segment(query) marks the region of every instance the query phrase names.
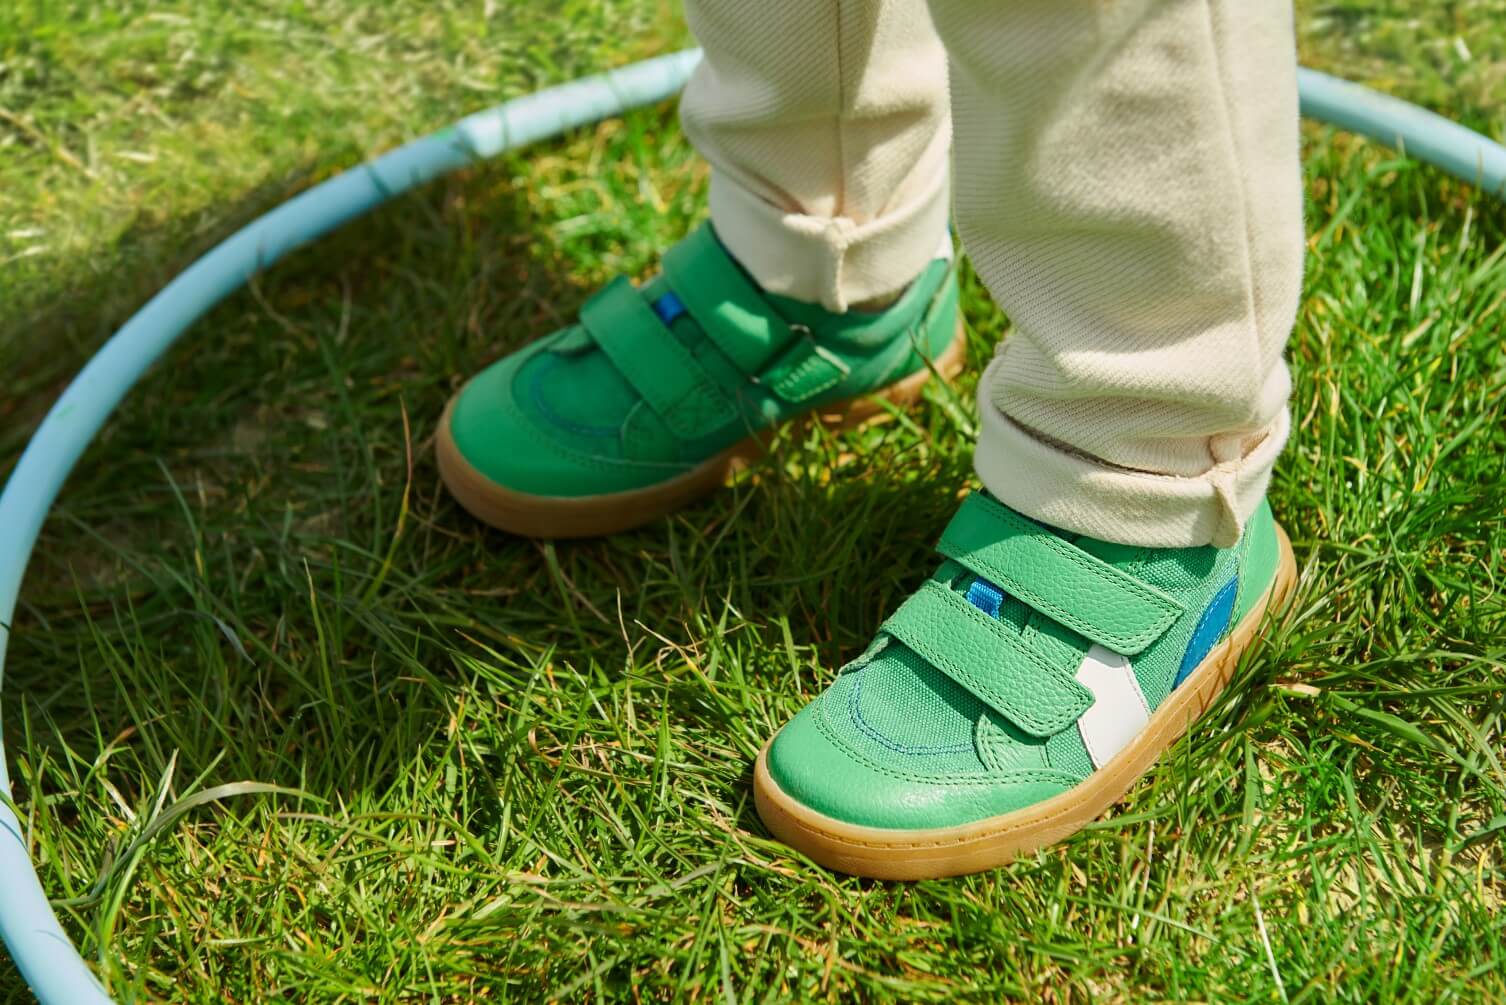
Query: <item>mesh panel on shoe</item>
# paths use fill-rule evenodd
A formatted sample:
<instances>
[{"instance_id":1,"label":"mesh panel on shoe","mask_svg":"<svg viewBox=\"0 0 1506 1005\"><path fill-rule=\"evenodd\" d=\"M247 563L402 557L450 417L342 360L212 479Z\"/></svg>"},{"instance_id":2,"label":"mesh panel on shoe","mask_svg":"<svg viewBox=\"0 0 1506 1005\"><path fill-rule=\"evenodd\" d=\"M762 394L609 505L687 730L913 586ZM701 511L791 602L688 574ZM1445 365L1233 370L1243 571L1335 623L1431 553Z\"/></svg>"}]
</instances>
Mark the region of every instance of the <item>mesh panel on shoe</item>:
<instances>
[{"instance_id":1,"label":"mesh panel on shoe","mask_svg":"<svg viewBox=\"0 0 1506 1005\"><path fill-rule=\"evenodd\" d=\"M1135 661L1135 669L1147 701L1156 708L1169 693L1196 624L1215 594L1238 571L1240 548L1219 551L1210 547L1179 550L1162 554L1149 562L1142 563L1145 571L1133 570L1135 574L1175 595L1194 616L1182 619L1167 632L1158 643Z\"/></svg>"},{"instance_id":2,"label":"mesh panel on shoe","mask_svg":"<svg viewBox=\"0 0 1506 1005\"><path fill-rule=\"evenodd\" d=\"M1125 571L1147 583L1176 594L1197 589L1205 583L1217 560L1219 554L1212 548L1190 548L1162 551L1147 558L1141 558L1123 565Z\"/></svg>"},{"instance_id":3,"label":"mesh panel on shoe","mask_svg":"<svg viewBox=\"0 0 1506 1005\"><path fill-rule=\"evenodd\" d=\"M894 642L863 668L841 675L821 699L826 720L842 736L843 743L868 758L909 771L933 774L977 772L983 770L973 743L973 730L982 707L972 696L899 643Z\"/></svg>"},{"instance_id":4,"label":"mesh panel on shoe","mask_svg":"<svg viewBox=\"0 0 1506 1005\"><path fill-rule=\"evenodd\" d=\"M1079 730L1074 726L1055 735L1047 741L1047 760L1051 768L1084 778L1094 770L1091 758L1081 737Z\"/></svg>"},{"instance_id":5,"label":"mesh panel on shoe","mask_svg":"<svg viewBox=\"0 0 1506 1005\"><path fill-rule=\"evenodd\" d=\"M933 668L923 659L899 642L892 642L863 669L851 675L850 711L861 719L861 725L899 746L920 748L970 746L972 727L984 707L976 697Z\"/></svg>"},{"instance_id":6,"label":"mesh panel on shoe","mask_svg":"<svg viewBox=\"0 0 1506 1005\"><path fill-rule=\"evenodd\" d=\"M1004 601L1000 607L998 618L1018 632L1023 632L1029 622L1033 612L1026 604L1010 595L1006 594Z\"/></svg>"}]
</instances>

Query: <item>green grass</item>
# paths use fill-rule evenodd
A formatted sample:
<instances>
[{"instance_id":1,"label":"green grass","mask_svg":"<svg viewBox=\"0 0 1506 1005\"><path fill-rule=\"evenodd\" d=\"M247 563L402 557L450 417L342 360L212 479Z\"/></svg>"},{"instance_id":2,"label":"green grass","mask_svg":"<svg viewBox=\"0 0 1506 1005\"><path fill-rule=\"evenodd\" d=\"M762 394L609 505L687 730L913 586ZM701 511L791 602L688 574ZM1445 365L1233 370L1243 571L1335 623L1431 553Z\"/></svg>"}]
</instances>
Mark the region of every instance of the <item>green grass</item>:
<instances>
[{"instance_id":1,"label":"green grass","mask_svg":"<svg viewBox=\"0 0 1506 1005\"><path fill-rule=\"evenodd\" d=\"M971 381L885 426L835 438L812 432L735 488L670 520L612 540L551 546L503 537L466 520L438 489L430 433L448 394L479 365L560 323L607 276L639 272L702 211L706 177L664 106L435 184L277 267L213 313L127 401L68 485L40 542L22 600L4 693L4 738L43 879L86 955L123 1000L456 1002L511 999L1437 1001L1506 999L1503 722L1506 663L1506 210L1436 172L1344 136L1307 131L1308 287L1292 348L1298 430L1271 489L1304 571L1294 616L1218 707L1106 819L1060 847L984 876L907 885L854 881L815 868L768 839L750 805L750 763L766 736L828 681L931 565L930 548L970 476ZM311 182L495 100L685 43L675 11L658 3L307 0L298 4L24 0L0 7L0 468L6 473L61 384L141 301L217 238ZM1304 60L1390 89L1503 136L1506 35L1486 0L1426 6L1364 1L1301 8ZM974 373L1006 326L974 281L966 299ZM0 964L0 1000L27 1000L16 972ZM246 780L303 794L220 790Z\"/></svg>"}]
</instances>

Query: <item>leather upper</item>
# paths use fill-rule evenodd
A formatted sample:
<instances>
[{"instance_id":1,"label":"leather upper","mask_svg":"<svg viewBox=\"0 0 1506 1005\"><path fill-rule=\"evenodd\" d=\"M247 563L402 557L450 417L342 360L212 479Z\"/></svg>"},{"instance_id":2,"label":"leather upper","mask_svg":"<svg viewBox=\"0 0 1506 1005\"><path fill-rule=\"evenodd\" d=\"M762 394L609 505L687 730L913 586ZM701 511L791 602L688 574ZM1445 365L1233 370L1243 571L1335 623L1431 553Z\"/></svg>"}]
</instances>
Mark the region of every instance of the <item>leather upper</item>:
<instances>
[{"instance_id":1,"label":"leather upper","mask_svg":"<svg viewBox=\"0 0 1506 1005\"><path fill-rule=\"evenodd\" d=\"M1030 521L982 493L972 495L943 535L941 567L881 627L875 642L781 730L769 748L768 769L783 792L835 820L875 827L922 828L953 826L1024 808L1075 786L1094 769L1077 724L1095 700L1074 677L1079 667L1109 640L1132 652L1108 650L1131 665L1136 688L1152 711L1168 696L1185 660L1201 660L1216 639L1247 613L1275 576L1277 545L1269 506L1261 505L1239 543L1230 548L1150 549L1076 537ZM1007 581L1013 589L1002 589L979 573ZM985 596L999 597L997 605L974 600Z\"/></svg>"},{"instance_id":2,"label":"leather upper","mask_svg":"<svg viewBox=\"0 0 1506 1005\"><path fill-rule=\"evenodd\" d=\"M822 403L868 393L919 369L942 352L955 333L957 285L949 260L937 259L895 304L882 312L833 314L818 306L763 293L727 254L708 223L665 254L664 273L638 288L620 276L595 293L580 310L580 321L498 361L466 385L451 415L451 436L469 464L487 478L512 491L544 496L579 497L640 488L678 476L753 432Z\"/></svg>"}]
</instances>

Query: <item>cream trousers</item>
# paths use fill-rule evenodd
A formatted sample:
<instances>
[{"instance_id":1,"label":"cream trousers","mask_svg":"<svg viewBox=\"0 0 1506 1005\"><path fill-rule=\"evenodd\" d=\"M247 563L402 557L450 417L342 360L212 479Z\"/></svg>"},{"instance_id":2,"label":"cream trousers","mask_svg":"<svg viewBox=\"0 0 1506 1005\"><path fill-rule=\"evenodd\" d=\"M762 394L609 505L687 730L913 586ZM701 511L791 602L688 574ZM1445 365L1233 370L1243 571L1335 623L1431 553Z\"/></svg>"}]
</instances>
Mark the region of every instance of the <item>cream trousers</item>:
<instances>
[{"instance_id":1,"label":"cream trousers","mask_svg":"<svg viewBox=\"0 0 1506 1005\"><path fill-rule=\"evenodd\" d=\"M949 173L957 228L973 265L1014 326L979 381L981 430L974 463L984 485L1007 505L1044 522L1093 537L1146 546L1230 545L1264 495L1274 461L1288 434L1289 377L1282 356L1300 295L1303 245L1294 37L1290 0L929 0L835 0L686 0L687 17L706 53L681 102L684 131L713 167L710 202L716 229L735 257L768 289L839 310L900 291L930 260L947 227Z\"/></svg>"}]
</instances>

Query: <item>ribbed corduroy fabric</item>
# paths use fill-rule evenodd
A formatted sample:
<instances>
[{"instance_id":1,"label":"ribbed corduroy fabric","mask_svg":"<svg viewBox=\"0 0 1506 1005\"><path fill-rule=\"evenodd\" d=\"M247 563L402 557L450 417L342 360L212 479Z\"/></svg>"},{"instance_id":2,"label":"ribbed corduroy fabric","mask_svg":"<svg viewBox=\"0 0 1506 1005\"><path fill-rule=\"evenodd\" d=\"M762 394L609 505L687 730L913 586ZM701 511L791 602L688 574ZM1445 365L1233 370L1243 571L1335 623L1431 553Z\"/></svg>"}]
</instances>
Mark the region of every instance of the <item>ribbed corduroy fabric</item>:
<instances>
[{"instance_id":1,"label":"ribbed corduroy fabric","mask_svg":"<svg viewBox=\"0 0 1506 1005\"><path fill-rule=\"evenodd\" d=\"M955 221L972 263L1014 326L979 383L982 424L975 465L985 486L1011 507L1064 529L1124 543L1163 547L1232 543L1263 495L1288 431L1289 378L1282 356L1300 294L1303 243L1292 12L1287 0L930 0L930 17L919 0L686 0L688 19L707 52L681 103L686 132L713 167L711 214L730 250L767 289L839 309L901 289L930 257L945 227L947 142L954 129Z\"/></svg>"}]
</instances>

